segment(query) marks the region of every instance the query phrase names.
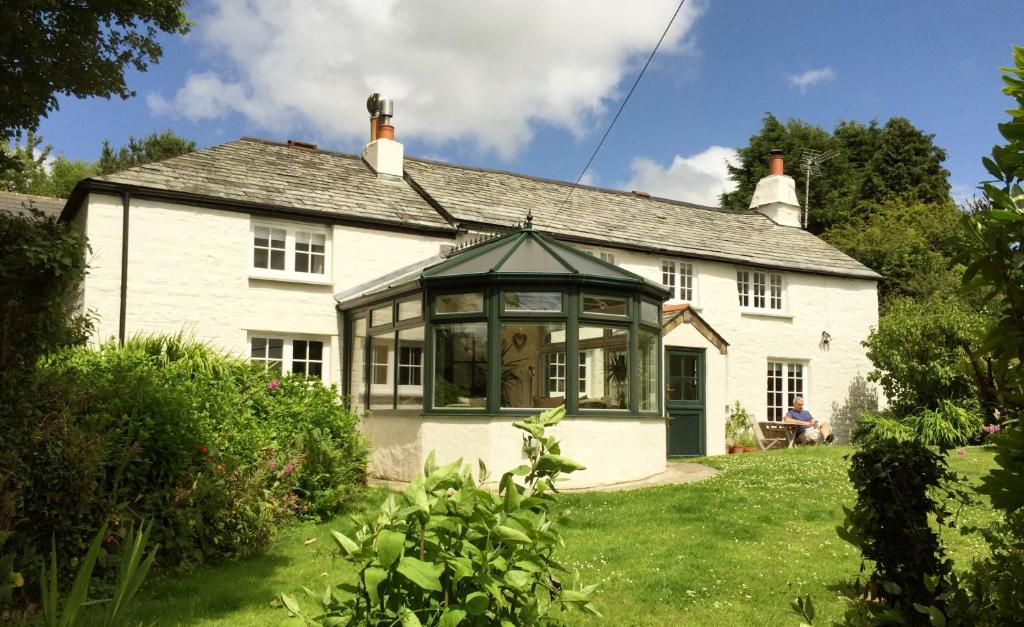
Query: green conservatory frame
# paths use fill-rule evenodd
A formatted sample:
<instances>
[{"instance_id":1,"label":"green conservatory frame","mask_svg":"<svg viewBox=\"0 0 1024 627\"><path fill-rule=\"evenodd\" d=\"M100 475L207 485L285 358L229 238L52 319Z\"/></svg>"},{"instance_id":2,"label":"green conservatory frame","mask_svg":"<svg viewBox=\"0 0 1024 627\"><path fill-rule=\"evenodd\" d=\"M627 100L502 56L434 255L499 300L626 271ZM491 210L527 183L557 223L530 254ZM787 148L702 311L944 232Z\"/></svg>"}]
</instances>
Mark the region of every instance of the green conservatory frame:
<instances>
[{"instance_id":1,"label":"green conservatory frame","mask_svg":"<svg viewBox=\"0 0 1024 627\"><path fill-rule=\"evenodd\" d=\"M394 352L392 412L417 412L424 415L513 416L536 414L542 407L502 407L502 376L508 369L503 361L502 325L534 325L548 323L564 326L564 398L569 416L661 416L663 405L661 319L663 302L670 296L665 287L533 230L530 220L520 229L454 251L446 259L422 269L410 271L353 298L341 299L338 306L344 320L343 390L346 395L361 394L364 408L371 409L372 337L390 336ZM486 323L486 400L482 406L434 406L437 325ZM629 331L626 347L628 407L622 408L581 408L580 377L580 326L592 326ZM399 331L423 326L422 382L422 407L399 407ZM560 311L509 311L505 306L507 295L513 292L558 293L561 299ZM641 400L641 332L654 342L653 404ZM457 294L480 294L483 306L478 311L438 312L438 299ZM365 320L366 334L363 350L362 390L352 390L354 332L360 318ZM584 305L593 296L619 300L625 305L623 313L600 313ZM412 300L420 300L420 317L399 320L398 303ZM371 326L372 311L391 306L390 322ZM529 394L533 399L533 370L531 365ZM502 364L495 369L488 364Z\"/></svg>"}]
</instances>

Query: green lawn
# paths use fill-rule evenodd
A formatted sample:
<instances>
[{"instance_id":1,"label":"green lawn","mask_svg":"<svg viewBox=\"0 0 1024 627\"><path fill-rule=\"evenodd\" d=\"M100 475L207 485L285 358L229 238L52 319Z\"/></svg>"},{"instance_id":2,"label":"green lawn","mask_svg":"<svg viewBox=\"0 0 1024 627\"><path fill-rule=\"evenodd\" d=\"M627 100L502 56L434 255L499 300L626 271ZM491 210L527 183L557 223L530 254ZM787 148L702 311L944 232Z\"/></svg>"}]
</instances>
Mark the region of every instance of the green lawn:
<instances>
[{"instance_id":1,"label":"green lawn","mask_svg":"<svg viewBox=\"0 0 1024 627\"><path fill-rule=\"evenodd\" d=\"M563 562L579 570L585 581L599 584L595 602L606 618L603 622L578 617L579 624L634 625L797 625L797 618L789 612L789 601L799 594L812 594L822 624L827 624L842 611L833 589L858 573L859 559L854 549L838 539L833 529L842 519L841 505L853 502L843 458L852 448L801 448L771 453L745 454L699 460L724 470L719 476L694 484L612 493L573 494L565 497L575 513L567 533ZM349 575L346 562L333 558L333 546L328 530L351 525L343 518L330 524L297 526L284 533L265 551L248 559L214 566L183 576L158 576L148 582L137 618L160 625L277 625L287 614L272 605L274 594L283 590L303 599L302 585L318 590ZM952 455L952 467L975 480L993 464L990 451L971 447L963 456ZM981 539L947 532L946 540L961 565L985 549ZM962 512L961 523L977 524L993 517L988 508L972 508ZM360 506L370 509L385 493L375 489Z\"/></svg>"}]
</instances>

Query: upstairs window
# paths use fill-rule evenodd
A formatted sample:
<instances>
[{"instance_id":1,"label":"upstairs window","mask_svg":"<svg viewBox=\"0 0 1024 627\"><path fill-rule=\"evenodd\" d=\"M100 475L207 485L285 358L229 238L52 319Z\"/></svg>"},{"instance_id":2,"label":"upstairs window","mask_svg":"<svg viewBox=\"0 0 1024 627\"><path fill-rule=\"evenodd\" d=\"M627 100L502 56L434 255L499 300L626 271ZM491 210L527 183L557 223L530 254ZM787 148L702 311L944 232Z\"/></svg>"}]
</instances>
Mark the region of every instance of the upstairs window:
<instances>
[{"instance_id":1,"label":"upstairs window","mask_svg":"<svg viewBox=\"0 0 1024 627\"><path fill-rule=\"evenodd\" d=\"M258 278L280 278L284 279L322 281L328 279L329 257L329 233L326 228L295 226L273 222L261 223L256 221L252 226L252 272Z\"/></svg>"},{"instance_id":2,"label":"upstairs window","mask_svg":"<svg viewBox=\"0 0 1024 627\"><path fill-rule=\"evenodd\" d=\"M672 299L688 302L695 302L695 273L694 264L688 262L672 260L662 260L662 285L670 290Z\"/></svg>"},{"instance_id":3,"label":"upstairs window","mask_svg":"<svg viewBox=\"0 0 1024 627\"><path fill-rule=\"evenodd\" d=\"M253 232L253 264L255 268L279 270L285 270L286 250L286 230L264 226L255 226Z\"/></svg>"},{"instance_id":4,"label":"upstairs window","mask_svg":"<svg viewBox=\"0 0 1024 627\"><path fill-rule=\"evenodd\" d=\"M300 272L318 274L325 274L326 235L322 233L316 233L305 231L297 231L295 239L295 271Z\"/></svg>"},{"instance_id":5,"label":"upstairs window","mask_svg":"<svg viewBox=\"0 0 1024 627\"><path fill-rule=\"evenodd\" d=\"M739 270L737 274L737 289L740 308L782 312L783 308L783 279L781 274L758 271Z\"/></svg>"}]
</instances>

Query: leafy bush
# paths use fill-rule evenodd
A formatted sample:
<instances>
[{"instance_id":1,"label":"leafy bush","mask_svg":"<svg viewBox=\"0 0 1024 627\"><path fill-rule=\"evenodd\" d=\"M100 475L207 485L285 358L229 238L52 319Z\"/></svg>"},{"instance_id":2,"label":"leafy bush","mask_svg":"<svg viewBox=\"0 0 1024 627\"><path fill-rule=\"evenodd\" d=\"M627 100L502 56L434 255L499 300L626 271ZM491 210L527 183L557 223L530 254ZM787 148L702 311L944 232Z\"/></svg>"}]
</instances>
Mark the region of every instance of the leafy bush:
<instances>
[{"instance_id":1,"label":"leafy bush","mask_svg":"<svg viewBox=\"0 0 1024 627\"><path fill-rule=\"evenodd\" d=\"M739 444L744 435L751 429L750 422L750 415L737 399L734 405L725 425L725 439L727 444ZM752 435L750 440L753 440Z\"/></svg>"},{"instance_id":2,"label":"leafy bush","mask_svg":"<svg viewBox=\"0 0 1024 627\"><path fill-rule=\"evenodd\" d=\"M19 569L34 577L53 536L63 564L84 554L98 524L107 522L116 538L139 516L151 517L164 562L183 568L212 558L238 556L267 541L277 525L294 517L335 514L364 482L367 447L357 428L358 418L341 405L334 389L300 376L272 380L272 375L244 361L224 357L207 346L181 337L135 337L122 347L110 342L95 350L81 348L64 350L45 358L30 384L33 398L0 427L2 441L20 443L0 459L0 528L12 532L2 552L15 551Z\"/></svg>"},{"instance_id":3,"label":"leafy bush","mask_svg":"<svg viewBox=\"0 0 1024 627\"><path fill-rule=\"evenodd\" d=\"M977 412L958 406L948 401L940 401L938 411L924 410L914 415L903 418L866 414L857 422L853 434L853 441L860 444L871 444L888 440L903 442L915 441L926 446L936 446L943 450L968 445L982 434L983 419Z\"/></svg>"},{"instance_id":4,"label":"leafy bush","mask_svg":"<svg viewBox=\"0 0 1024 627\"><path fill-rule=\"evenodd\" d=\"M924 622L914 605L925 607L942 605L941 597L946 591L946 578L953 564L946 559L944 549L936 532L930 525L928 516L935 514L939 523L943 523L950 514L932 497L932 491L947 487L955 478L942 457L919 443L881 440L853 454L849 476L857 493L857 501L852 509L844 507L846 515L843 525L837 528L838 535L861 551L863 560L873 562L874 569L864 588L863 598L873 603L853 603L846 618L847 624L899 624Z\"/></svg>"},{"instance_id":5,"label":"leafy bush","mask_svg":"<svg viewBox=\"0 0 1024 627\"><path fill-rule=\"evenodd\" d=\"M354 539L334 531L334 536L346 559L354 564L359 575L355 586L340 586L351 593L340 601L329 586L321 596L306 590L324 610L323 615L306 621L316 625L427 625L449 627L460 625L562 625L558 612L579 609L597 615L588 597L592 588L579 589L560 579L563 568L554 560L554 552L562 543L559 527L565 517L558 503L555 483L561 475L583 467L561 455L558 443L544 429L559 423L564 414L564 406L513 424L524 433L524 451L530 462L502 475L498 495L482 486L488 474L481 462L479 481L473 478L470 467L458 460L439 468L432 453L426 462L423 474L414 479L401 495L388 497L375 523L363 522ZM293 614L304 616L294 600L282 594L282 601Z\"/></svg>"},{"instance_id":6,"label":"leafy bush","mask_svg":"<svg viewBox=\"0 0 1024 627\"><path fill-rule=\"evenodd\" d=\"M832 402L831 413L831 424L836 444L847 444L851 441L852 433L860 417L866 414L878 413L878 392L874 386L870 386L866 378L858 374L851 382L848 389L847 396L842 405L836 402Z\"/></svg>"},{"instance_id":7,"label":"leafy bush","mask_svg":"<svg viewBox=\"0 0 1024 627\"><path fill-rule=\"evenodd\" d=\"M988 364L979 351L989 318L975 311L960 299L949 297L935 297L923 302L903 298L894 300L866 341L867 355L876 369L869 374L869 380L880 384L896 416L906 416L928 409L934 410L943 399L963 405L977 404L983 392L988 386Z\"/></svg>"},{"instance_id":8,"label":"leafy bush","mask_svg":"<svg viewBox=\"0 0 1024 627\"><path fill-rule=\"evenodd\" d=\"M0 375L31 371L40 355L64 346L82 344L92 329L91 317L77 312L77 291L86 271L85 253L87 249L85 237L70 225L56 222L36 210L27 210L18 215L0 211L0 343ZM17 388L11 387L10 394L17 393ZM5 396L9 390L5 384Z\"/></svg>"}]
</instances>

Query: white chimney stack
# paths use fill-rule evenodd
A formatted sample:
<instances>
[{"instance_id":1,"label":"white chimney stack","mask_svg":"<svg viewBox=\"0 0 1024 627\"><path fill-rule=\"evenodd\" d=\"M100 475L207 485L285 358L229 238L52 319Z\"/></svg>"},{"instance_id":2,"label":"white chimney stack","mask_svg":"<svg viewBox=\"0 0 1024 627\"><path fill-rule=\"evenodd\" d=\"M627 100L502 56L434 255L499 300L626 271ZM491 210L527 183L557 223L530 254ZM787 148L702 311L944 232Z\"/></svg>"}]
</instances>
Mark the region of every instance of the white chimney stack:
<instances>
[{"instance_id":1,"label":"white chimney stack","mask_svg":"<svg viewBox=\"0 0 1024 627\"><path fill-rule=\"evenodd\" d=\"M794 178L784 174L783 154L781 150L776 149L771 151L769 166L769 175L763 178L758 182L750 204L750 209L755 209L768 217L779 225L797 227L801 227L801 215L802 211L797 198Z\"/></svg>"},{"instance_id":2,"label":"white chimney stack","mask_svg":"<svg viewBox=\"0 0 1024 627\"><path fill-rule=\"evenodd\" d=\"M382 97L378 93L374 93L367 99L367 108L371 116L370 121L370 142L363 148L362 157L380 178L402 178L404 171L403 163L404 157L404 146L395 140L394 127L390 124L393 113L393 101Z\"/></svg>"}]
</instances>

